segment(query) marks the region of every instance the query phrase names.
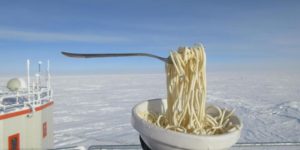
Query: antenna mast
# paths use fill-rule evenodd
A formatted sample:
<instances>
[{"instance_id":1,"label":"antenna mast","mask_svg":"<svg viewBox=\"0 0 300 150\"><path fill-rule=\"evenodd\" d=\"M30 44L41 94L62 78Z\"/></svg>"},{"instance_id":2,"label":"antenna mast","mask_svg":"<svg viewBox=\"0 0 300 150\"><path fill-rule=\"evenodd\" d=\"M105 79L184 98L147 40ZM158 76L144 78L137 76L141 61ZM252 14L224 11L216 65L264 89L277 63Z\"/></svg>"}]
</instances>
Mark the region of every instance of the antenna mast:
<instances>
[{"instance_id":1,"label":"antenna mast","mask_svg":"<svg viewBox=\"0 0 300 150\"><path fill-rule=\"evenodd\" d=\"M30 61L31 60L27 59L27 84L28 96L30 93Z\"/></svg>"},{"instance_id":2,"label":"antenna mast","mask_svg":"<svg viewBox=\"0 0 300 150\"><path fill-rule=\"evenodd\" d=\"M47 64L48 62L47 67L47 86L49 91L51 89L51 85L50 82L51 84L50 79L51 79L50 72L50 62L49 60L48 60Z\"/></svg>"},{"instance_id":3,"label":"antenna mast","mask_svg":"<svg viewBox=\"0 0 300 150\"><path fill-rule=\"evenodd\" d=\"M38 61L38 87L40 87L41 81L41 77L40 79L41 73L41 69L42 61Z\"/></svg>"}]
</instances>

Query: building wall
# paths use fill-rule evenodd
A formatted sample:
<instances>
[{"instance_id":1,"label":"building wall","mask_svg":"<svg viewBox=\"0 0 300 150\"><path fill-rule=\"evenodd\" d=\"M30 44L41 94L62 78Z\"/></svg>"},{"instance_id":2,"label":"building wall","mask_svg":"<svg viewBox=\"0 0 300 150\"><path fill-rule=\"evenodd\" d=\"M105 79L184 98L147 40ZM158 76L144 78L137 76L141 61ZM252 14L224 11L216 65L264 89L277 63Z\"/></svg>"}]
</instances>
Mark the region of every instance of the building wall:
<instances>
[{"instance_id":1,"label":"building wall","mask_svg":"<svg viewBox=\"0 0 300 150\"><path fill-rule=\"evenodd\" d=\"M53 144L54 140L53 133L54 129L53 122L53 105L49 107L48 107L43 111L42 112L42 119L41 117L42 123L47 122L47 135L44 139L43 137L42 143L42 147L46 149L50 149L53 148L54 142Z\"/></svg>"},{"instance_id":2,"label":"building wall","mask_svg":"<svg viewBox=\"0 0 300 150\"><path fill-rule=\"evenodd\" d=\"M15 134L19 133L20 139L20 149L41 149L39 150L53 148L53 101L38 107L36 107L36 110L31 117L29 116L31 112L28 112L24 114L11 117L6 119L0 120L0 129L2 126L2 130L0 131L0 135L2 135L2 139L0 137L1 149L8 149L8 137ZM43 138L43 123L44 123L47 122L47 136Z\"/></svg>"},{"instance_id":3,"label":"building wall","mask_svg":"<svg viewBox=\"0 0 300 150\"><path fill-rule=\"evenodd\" d=\"M3 130L4 132L3 127L3 123L4 122L0 121L0 149L3 150L4 150L3 139L4 139Z\"/></svg>"}]
</instances>

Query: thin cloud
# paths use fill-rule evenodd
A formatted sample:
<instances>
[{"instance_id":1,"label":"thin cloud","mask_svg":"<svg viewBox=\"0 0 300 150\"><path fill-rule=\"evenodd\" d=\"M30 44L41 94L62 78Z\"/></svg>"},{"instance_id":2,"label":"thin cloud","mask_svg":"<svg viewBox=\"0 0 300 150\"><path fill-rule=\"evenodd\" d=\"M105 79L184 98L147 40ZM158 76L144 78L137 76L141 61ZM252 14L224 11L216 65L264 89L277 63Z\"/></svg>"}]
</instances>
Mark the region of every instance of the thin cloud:
<instances>
[{"instance_id":1,"label":"thin cloud","mask_svg":"<svg viewBox=\"0 0 300 150\"><path fill-rule=\"evenodd\" d=\"M54 42L63 42L67 41L80 42L104 43L119 42L125 42L130 40L127 38L115 36L105 36L86 34L70 34L66 33L46 32L36 32L28 31L8 30L1 30L0 28L0 38L3 39L11 40L30 41L35 41Z\"/></svg>"}]
</instances>

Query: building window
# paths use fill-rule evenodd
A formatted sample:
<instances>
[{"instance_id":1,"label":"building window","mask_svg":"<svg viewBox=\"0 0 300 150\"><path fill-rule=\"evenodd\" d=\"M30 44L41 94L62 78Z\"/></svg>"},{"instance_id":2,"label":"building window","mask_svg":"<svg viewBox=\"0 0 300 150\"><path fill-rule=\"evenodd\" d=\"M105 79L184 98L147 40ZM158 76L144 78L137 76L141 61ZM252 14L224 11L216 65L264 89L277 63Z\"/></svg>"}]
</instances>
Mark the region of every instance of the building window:
<instances>
[{"instance_id":1,"label":"building window","mask_svg":"<svg viewBox=\"0 0 300 150\"><path fill-rule=\"evenodd\" d=\"M20 140L19 133L12 135L8 137L8 150L20 150Z\"/></svg>"},{"instance_id":2,"label":"building window","mask_svg":"<svg viewBox=\"0 0 300 150\"><path fill-rule=\"evenodd\" d=\"M45 122L44 121L42 130L43 132L43 137L44 139L47 135L47 122Z\"/></svg>"}]
</instances>

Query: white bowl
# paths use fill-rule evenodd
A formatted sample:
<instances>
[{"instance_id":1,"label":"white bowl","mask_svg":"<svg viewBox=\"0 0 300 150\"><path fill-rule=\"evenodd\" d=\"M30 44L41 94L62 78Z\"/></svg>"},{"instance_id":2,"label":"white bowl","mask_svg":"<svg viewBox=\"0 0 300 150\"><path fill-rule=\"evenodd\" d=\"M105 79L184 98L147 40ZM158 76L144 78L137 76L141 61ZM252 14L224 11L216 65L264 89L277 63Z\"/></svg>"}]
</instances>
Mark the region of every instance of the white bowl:
<instances>
[{"instance_id":1,"label":"white bowl","mask_svg":"<svg viewBox=\"0 0 300 150\"><path fill-rule=\"evenodd\" d=\"M228 149L238 141L242 127L242 123L238 117L234 115L230 116L230 121L234 124L240 126L240 128L232 132L219 135L195 135L177 132L165 129L157 126L146 121L142 116L146 113L150 111L151 112L161 113L165 112L167 105L166 99L162 100L163 99L154 99L152 100L145 101L136 105L132 110L132 117L131 122L133 127L138 131L141 136L142 140L146 143L147 146L153 150L183 150L181 149L190 150L221 150ZM216 107L210 107L207 113L217 113Z\"/></svg>"}]
</instances>

